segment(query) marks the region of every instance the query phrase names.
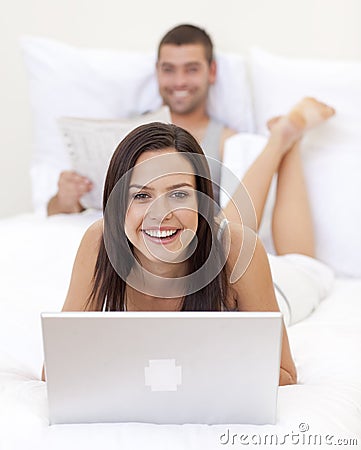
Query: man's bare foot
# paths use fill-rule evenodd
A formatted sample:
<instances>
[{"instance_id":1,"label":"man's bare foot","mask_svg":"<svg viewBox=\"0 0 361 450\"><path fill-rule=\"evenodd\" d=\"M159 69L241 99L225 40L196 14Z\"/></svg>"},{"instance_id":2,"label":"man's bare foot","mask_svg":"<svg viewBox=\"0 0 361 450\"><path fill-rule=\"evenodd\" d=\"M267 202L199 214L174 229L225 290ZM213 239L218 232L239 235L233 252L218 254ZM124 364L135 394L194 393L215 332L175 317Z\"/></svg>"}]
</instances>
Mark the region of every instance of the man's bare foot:
<instances>
[{"instance_id":1,"label":"man's bare foot","mask_svg":"<svg viewBox=\"0 0 361 450\"><path fill-rule=\"evenodd\" d=\"M331 117L335 114L335 109L331 107L326 104L321 102L314 98L310 97L305 97L298 103L292 109L288 115L291 121L293 121L296 126L303 128L303 132L320 124L325 121Z\"/></svg>"},{"instance_id":2,"label":"man's bare foot","mask_svg":"<svg viewBox=\"0 0 361 450\"><path fill-rule=\"evenodd\" d=\"M278 149L283 156L288 151L289 151L296 142L301 139L304 132L322 123L335 114L335 110L331 107L311 97L307 97L298 102L287 115L274 117L267 122L267 125L271 133L270 139Z\"/></svg>"}]
</instances>

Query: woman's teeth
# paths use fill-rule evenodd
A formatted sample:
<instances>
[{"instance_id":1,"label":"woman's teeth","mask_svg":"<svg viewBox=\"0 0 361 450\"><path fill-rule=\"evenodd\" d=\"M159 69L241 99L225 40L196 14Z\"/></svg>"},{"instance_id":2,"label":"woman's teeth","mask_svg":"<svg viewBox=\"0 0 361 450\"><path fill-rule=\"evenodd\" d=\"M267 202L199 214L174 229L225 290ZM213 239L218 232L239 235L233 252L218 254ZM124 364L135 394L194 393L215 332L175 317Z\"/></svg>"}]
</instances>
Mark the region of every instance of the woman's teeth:
<instances>
[{"instance_id":1,"label":"woman's teeth","mask_svg":"<svg viewBox=\"0 0 361 450\"><path fill-rule=\"evenodd\" d=\"M178 230L144 230L145 234L146 234L151 237L160 238L170 237L171 236L177 233Z\"/></svg>"}]
</instances>

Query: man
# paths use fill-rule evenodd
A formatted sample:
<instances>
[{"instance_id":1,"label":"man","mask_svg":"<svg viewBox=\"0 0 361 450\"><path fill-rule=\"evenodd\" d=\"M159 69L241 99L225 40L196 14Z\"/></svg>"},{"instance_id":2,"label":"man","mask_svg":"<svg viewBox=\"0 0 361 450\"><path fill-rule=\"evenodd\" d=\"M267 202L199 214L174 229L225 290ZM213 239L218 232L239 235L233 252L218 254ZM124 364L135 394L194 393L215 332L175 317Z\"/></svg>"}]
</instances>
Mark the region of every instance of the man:
<instances>
[{"instance_id":1,"label":"man","mask_svg":"<svg viewBox=\"0 0 361 450\"><path fill-rule=\"evenodd\" d=\"M229 202L223 211L228 219L235 222L240 220L237 205L242 205L245 186L254 206L258 227L261 222L268 193L274 174L278 175L277 191L272 220L272 234L276 254L299 253L313 257L315 253L313 226L310 208L299 149L299 143L304 133L331 117L335 111L328 106L312 98L305 98L295 105L289 113L284 116L275 118L269 121L270 136L262 151L248 169L243 178L243 183L233 196L234 202ZM157 75L160 94L164 103L170 107L173 122L187 130L197 138L207 156L223 161L224 141L236 132L210 118L207 111L207 99L210 86L216 81L216 62L214 58L212 41L205 31L192 25L180 25L169 31L163 38L158 46ZM219 198L217 185L220 181L220 171L218 165L218 171L210 164L216 200Z\"/></svg>"},{"instance_id":2,"label":"man","mask_svg":"<svg viewBox=\"0 0 361 450\"><path fill-rule=\"evenodd\" d=\"M162 39L158 48L158 55L156 67L159 91L164 103L170 107L172 122L190 132L200 143L206 155L218 161L222 161L225 140L236 132L209 117L207 110L207 101L210 86L216 81L217 66L214 58L212 41L208 34L203 30L195 26L186 24L178 26L169 31ZM210 160L212 178L215 182L214 187L215 200L219 200L220 165L215 164Z\"/></svg>"},{"instance_id":3,"label":"man","mask_svg":"<svg viewBox=\"0 0 361 450\"><path fill-rule=\"evenodd\" d=\"M222 161L224 143L227 138L233 135L234 131L211 119L207 112L207 99L210 86L215 82L217 68L213 53L213 45L209 36L204 30L192 25L181 25L172 29L164 36L159 45L156 70L160 94L164 103L169 106L173 123L184 128L194 135L201 144L207 156ZM57 194L49 200L47 210L49 215L60 213L70 213L81 212L83 208L80 203L80 198L92 189L92 184L90 180L72 171L64 171L59 177ZM216 167L212 174L216 182L220 182L220 174Z\"/></svg>"},{"instance_id":4,"label":"man","mask_svg":"<svg viewBox=\"0 0 361 450\"><path fill-rule=\"evenodd\" d=\"M164 103L169 106L173 123L186 129L200 142L204 144L206 154L217 159L222 159L223 153L224 141L236 132L209 118L207 110L207 101L210 86L215 83L217 68L213 53L213 44L208 34L199 28L191 25L181 25L169 31L163 38L158 46L157 76L159 91ZM208 146L213 147L208 150Z\"/></svg>"}]
</instances>

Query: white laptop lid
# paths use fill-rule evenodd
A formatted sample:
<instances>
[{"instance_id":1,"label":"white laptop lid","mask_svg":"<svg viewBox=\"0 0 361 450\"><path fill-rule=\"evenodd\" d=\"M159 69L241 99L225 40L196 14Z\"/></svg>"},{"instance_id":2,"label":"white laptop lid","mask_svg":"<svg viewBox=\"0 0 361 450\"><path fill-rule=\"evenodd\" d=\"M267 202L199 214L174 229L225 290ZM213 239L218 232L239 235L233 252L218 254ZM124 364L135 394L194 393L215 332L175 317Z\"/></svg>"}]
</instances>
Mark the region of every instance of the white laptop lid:
<instances>
[{"instance_id":1,"label":"white laptop lid","mask_svg":"<svg viewBox=\"0 0 361 450\"><path fill-rule=\"evenodd\" d=\"M42 313L42 321L50 423L127 422L171 423L175 424L192 423L222 424L243 423L259 424L275 423L280 361L282 329L282 313L260 312L149 312L143 313L123 312Z\"/></svg>"}]
</instances>

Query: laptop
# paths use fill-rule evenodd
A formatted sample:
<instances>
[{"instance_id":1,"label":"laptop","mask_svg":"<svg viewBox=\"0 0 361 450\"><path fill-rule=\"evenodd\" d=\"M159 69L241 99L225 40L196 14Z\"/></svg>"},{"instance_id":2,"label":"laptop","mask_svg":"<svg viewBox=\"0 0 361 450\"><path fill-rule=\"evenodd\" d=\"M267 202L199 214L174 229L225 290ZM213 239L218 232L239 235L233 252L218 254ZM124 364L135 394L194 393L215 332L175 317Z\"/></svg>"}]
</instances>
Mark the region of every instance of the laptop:
<instances>
[{"instance_id":1,"label":"laptop","mask_svg":"<svg viewBox=\"0 0 361 450\"><path fill-rule=\"evenodd\" d=\"M189 423L212 424L275 424L280 364L282 329L282 314L274 312L63 312L41 314L42 324L50 424L106 422L141 422L161 424L182 424Z\"/></svg>"}]
</instances>

